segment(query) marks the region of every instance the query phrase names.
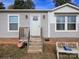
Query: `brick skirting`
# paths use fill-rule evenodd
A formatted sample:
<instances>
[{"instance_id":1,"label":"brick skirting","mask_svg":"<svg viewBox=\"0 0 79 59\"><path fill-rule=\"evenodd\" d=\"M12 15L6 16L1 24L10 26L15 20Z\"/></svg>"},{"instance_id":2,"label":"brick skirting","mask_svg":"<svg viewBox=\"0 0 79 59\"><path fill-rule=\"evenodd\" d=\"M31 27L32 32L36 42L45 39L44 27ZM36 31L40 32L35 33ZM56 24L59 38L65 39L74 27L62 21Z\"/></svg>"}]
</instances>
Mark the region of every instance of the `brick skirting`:
<instances>
[{"instance_id":1,"label":"brick skirting","mask_svg":"<svg viewBox=\"0 0 79 59\"><path fill-rule=\"evenodd\" d=\"M44 43L50 44L54 44L59 41L62 42L79 42L79 38L50 38L49 41L44 41ZM0 38L0 44L17 44L19 39L20 38Z\"/></svg>"},{"instance_id":2,"label":"brick skirting","mask_svg":"<svg viewBox=\"0 0 79 59\"><path fill-rule=\"evenodd\" d=\"M0 44L17 44L19 39L20 38L0 38Z\"/></svg>"},{"instance_id":3,"label":"brick skirting","mask_svg":"<svg viewBox=\"0 0 79 59\"><path fill-rule=\"evenodd\" d=\"M79 42L79 38L50 38L49 41L44 41L44 43L51 44L55 44L57 42Z\"/></svg>"}]
</instances>

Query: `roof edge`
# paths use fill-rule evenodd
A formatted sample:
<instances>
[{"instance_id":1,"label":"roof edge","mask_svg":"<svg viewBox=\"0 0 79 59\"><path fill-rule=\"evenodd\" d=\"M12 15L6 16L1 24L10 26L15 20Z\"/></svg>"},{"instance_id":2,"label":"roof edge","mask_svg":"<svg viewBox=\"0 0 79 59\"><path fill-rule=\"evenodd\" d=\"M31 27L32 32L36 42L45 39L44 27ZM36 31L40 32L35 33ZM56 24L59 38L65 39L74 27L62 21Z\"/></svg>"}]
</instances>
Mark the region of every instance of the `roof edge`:
<instances>
[{"instance_id":1,"label":"roof edge","mask_svg":"<svg viewBox=\"0 0 79 59\"><path fill-rule=\"evenodd\" d=\"M11 11L9 12L14 11L22 11L20 12L25 11L27 12L34 11L32 12L37 11L47 12L51 10L49 9L44 9L46 10L38 9L0 9L0 12L6 12Z\"/></svg>"},{"instance_id":2,"label":"roof edge","mask_svg":"<svg viewBox=\"0 0 79 59\"><path fill-rule=\"evenodd\" d=\"M64 4L54 8L54 9L51 10L54 11L61 8L65 6L69 6L79 10L79 7L76 6L72 4L68 3Z\"/></svg>"}]
</instances>

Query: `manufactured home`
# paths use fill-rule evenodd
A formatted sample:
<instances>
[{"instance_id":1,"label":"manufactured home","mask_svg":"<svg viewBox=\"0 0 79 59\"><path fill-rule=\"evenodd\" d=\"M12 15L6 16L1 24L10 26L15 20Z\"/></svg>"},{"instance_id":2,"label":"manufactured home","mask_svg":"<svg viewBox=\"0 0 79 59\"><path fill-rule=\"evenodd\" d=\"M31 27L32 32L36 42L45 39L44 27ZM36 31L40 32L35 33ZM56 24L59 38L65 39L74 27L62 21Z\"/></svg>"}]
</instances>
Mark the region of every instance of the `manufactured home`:
<instances>
[{"instance_id":1,"label":"manufactured home","mask_svg":"<svg viewBox=\"0 0 79 59\"><path fill-rule=\"evenodd\" d=\"M22 38L26 36L26 37L29 36L31 41L31 38L33 41L33 37L35 40L35 37L39 39L38 40L40 40L39 38L41 37L46 38L79 38L79 7L76 6L68 3L67 3L63 5L62 5L50 10L38 10L34 9L36 10L32 9L16 9L12 10L14 9L6 10L0 10L0 38L10 39L15 40L13 39L18 39L18 40L20 39L26 41L28 40L26 38Z\"/></svg>"}]
</instances>

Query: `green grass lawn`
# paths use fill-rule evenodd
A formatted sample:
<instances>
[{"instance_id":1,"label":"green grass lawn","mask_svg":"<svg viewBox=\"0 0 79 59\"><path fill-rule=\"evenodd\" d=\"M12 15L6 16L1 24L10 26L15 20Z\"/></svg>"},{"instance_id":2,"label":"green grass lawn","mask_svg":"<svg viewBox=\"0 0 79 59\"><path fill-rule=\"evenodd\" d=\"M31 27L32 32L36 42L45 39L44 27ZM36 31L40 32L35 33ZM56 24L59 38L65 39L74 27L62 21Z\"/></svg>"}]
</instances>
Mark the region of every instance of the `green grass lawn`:
<instances>
[{"instance_id":1,"label":"green grass lawn","mask_svg":"<svg viewBox=\"0 0 79 59\"><path fill-rule=\"evenodd\" d=\"M55 46L50 45L46 44L44 46L44 52L43 53L29 54L27 52L27 47L23 48L19 48L15 45L0 45L0 59L56 59L56 51ZM72 54L72 56L70 57L71 56L64 54L66 55L61 54L60 57L60 59L70 59L68 58L72 59L77 59L78 58L75 58ZM74 57L73 58L72 57L73 56ZM69 56L69 57L68 57L68 56Z\"/></svg>"},{"instance_id":2,"label":"green grass lawn","mask_svg":"<svg viewBox=\"0 0 79 59\"><path fill-rule=\"evenodd\" d=\"M17 45L0 45L0 59L2 58L3 59L3 58L6 59L18 59L26 55L27 51L27 48L26 47L22 49L21 49L17 47L15 46Z\"/></svg>"}]
</instances>

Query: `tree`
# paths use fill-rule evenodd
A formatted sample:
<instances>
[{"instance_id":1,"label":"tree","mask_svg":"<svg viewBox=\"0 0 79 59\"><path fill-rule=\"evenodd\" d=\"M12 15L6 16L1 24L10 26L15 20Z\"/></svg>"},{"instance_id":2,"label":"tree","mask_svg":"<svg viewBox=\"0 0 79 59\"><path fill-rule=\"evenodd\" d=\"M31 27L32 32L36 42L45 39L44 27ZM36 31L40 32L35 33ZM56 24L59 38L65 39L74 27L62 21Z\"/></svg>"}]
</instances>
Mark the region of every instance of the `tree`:
<instances>
[{"instance_id":1,"label":"tree","mask_svg":"<svg viewBox=\"0 0 79 59\"><path fill-rule=\"evenodd\" d=\"M24 1L22 0L15 0L14 5L14 9L23 9L24 5Z\"/></svg>"},{"instance_id":2,"label":"tree","mask_svg":"<svg viewBox=\"0 0 79 59\"><path fill-rule=\"evenodd\" d=\"M53 2L54 2L56 7L62 5L66 3L71 3L71 0L53 0Z\"/></svg>"},{"instance_id":3,"label":"tree","mask_svg":"<svg viewBox=\"0 0 79 59\"><path fill-rule=\"evenodd\" d=\"M14 5L14 9L33 9L34 8L34 4L32 0L25 0L27 1L21 0L15 0Z\"/></svg>"},{"instance_id":4,"label":"tree","mask_svg":"<svg viewBox=\"0 0 79 59\"><path fill-rule=\"evenodd\" d=\"M0 9L5 9L4 5L1 1L0 4Z\"/></svg>"},{"instance_id":5,"label":"tree","mask_svg":"<svg viewBox=\"0 0 79 59\"><path fill-rule=\"evenodd\" d=\"M24 4L25 8L26 9L34 9L35 7L35 6L32 0L27 0L27 2L26 0Z\"/></svg>"},{"instance_id":6,"label":"tree","mask_svg":"<svg viewBox=\"0 0 79 59\"><path fill-rule=\"evenodd\" d=\"M9 4L8 9L14 9L14 5L10 5Z\"/></svg>"}]
</instances>

